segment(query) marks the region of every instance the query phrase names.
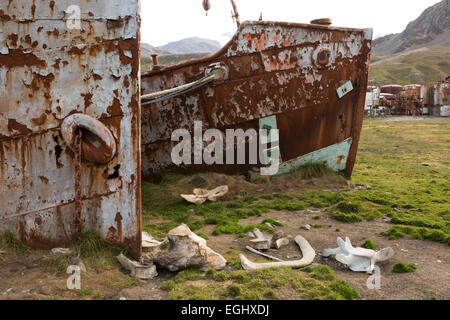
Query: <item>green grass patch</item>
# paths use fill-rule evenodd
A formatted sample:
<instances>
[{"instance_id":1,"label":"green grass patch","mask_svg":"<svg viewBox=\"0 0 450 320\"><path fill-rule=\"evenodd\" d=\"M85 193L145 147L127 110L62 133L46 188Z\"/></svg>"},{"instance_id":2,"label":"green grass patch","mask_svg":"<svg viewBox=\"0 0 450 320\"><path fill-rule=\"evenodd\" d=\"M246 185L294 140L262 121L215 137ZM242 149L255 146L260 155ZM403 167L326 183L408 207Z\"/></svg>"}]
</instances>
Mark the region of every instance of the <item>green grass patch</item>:
<instances>
[{"instance_id":1,"label":"green grass patch","mask_svg":"<svg viewBox=\"0 0 450 320\"><path fill-rule=\"evenodd\" d=\"M360 203L355 203L344 201L338 204L336 208L340 211L347 214L359 213L361 211L361 207L362 207Z\"/></svg>"},{"instance_id":2,"label":"green grass patch","mask_svg":"<svg viewBox=\"0 0 450 320\"><path fill-rule=\"evenodd\" d=\"M392 228L385 232L382 232L381 234L388 237L389 240L396 240L401 238L404 237L404 233L399 229L401 228L393 227Z\"/></svg>"},{"instance_id":3,"label":"green grass patch","mask_svg":"<svg viewBox=\"0 0 450 320\"><path fill-rule=\"evenodd\" d=\"M360 216L355 214L347 214L339 212L337 212L333 214L332 217L337 220L346 223L355 223L364 221L363 217Z\"/></svg>"},{"instance_id":4,"label":"green grass patch","mask_svg":"<svg viewBox=\"0 0 450 320\"><path fill-rule=\"evenodd\" d=\"M387 232L383 232L382 235L387 236L391 240L395 240L401 238L406 234L409 235L409 239L416 239L427 240L435 242L439 242L445 244L450 245L450 236L446 233L440 230L435 230L426 228L422 228L405 226L398 225L398 226L393 227L389 230Z\"/></svg>"},{"instance_id":5,"label":"green grass patch","mask_svg":"<svg viewBox=\"0 0 450 320\"><path fill-rule=\"evenodd\" d=\"M231 221L227 221L219 224L213 232L213 235L218 236L222 234L235 234L239 236L240 237L244 237L246 233L252 231L256 228L263 232L269 233L271 234L275 234L275 231L271 228L263 224L243 226L237 223Z\"/></svg>"},{"instance_id":6,"label":"green grass patch","mask_svg":"<svg viewBox=\"0 0 450 320\"><path fill-rule=\"evenodd\" d=\"M363 248L369 249L376 250L377 246L377 244L371 240L369 239L365 240L361 245L362 249Z\"/></svg>"},{"instance_id":7,"label":"green grass patch","mask_svg":"<svg viewBox=\"0 0 450 320\"><path fill-rule=\"evenodd\" d=\"M65 273L67 268L70 264L70 259L74 257L80 257L87 268L97 272L101 272L110 268L119 267L116 257L121 253L128 255L127 250L107 242L96 233L94 232L83 232L79 241L73 239L69 248L71 249L71 253L64 255L47 255L42 259L38 260L40 265L60 273Z\"/></svg>"},{"instance_id":8,"label":"green grass patch","mask_svg":"<svg viewBox=\"0 0 450 320\"><path fill-rule=\"evenodd\" d=\"M407 265L403 263L399 262L400 263L396 263L393 267L393 270L391 270L395 273L411 273L416 271L417 270L417 266L410 264Z\"/></svg>"},{"instance_id":9,"label":"green grass patch","mask_svg":"<svg viewBox=\"0 0 450 320\"><path fill-rule=\"evenodd\" d=\"M297 172L301 174L299 178L304 179L318 178L331 173L331 170L325 164L321 163L310 163L297 169Z\"/></svg>"},{"instance_id":10,"label":"green grass patch","mask_svg":"<svg viewBox=\"0 0 450 320\"><path fill-rule=\"evenodd\" d=\"M227 273L208 270L204 275L196 270L181 271L174 279L164 282L161 288L168 291L168 300L188 300L192 299L207 300L233 299L238 300L267 300L293 298L300 299L331 300L348 300L361 298L357 291L349 286L346 282L339 280L328 266L307 267L301 271L289 268L267 269L251 271L234 271ZM283 288L289 288L295 296L283 297Z\"/></svg>"},{"instance_id":11,"label":"green grass patch","mask_svg":"<svg viewBox=\"0 0 450 320\"><path fill-rule=\"evenodd\" d=\"M195 206L186 202L179 197L179 192L170 191L181 180L190 178L174 174L167 174L160 184L155 184L144 182L142 187L143 199L143 213L144 223L143 230L160 239L164 238L170 230L182 223L187 224L191 230L195 232L207 225L214 225L213 237L223 234L233 234L241 238L247 232L257 228L264 232L273 233L272 229L264 224L268 222L275 226L283 227L282 223L272 219L265 219L259 224L248 226L241 225L238 221L252 217L259 217L271 211L288 211L292 212L303 211L310 207L325 208L334 205L343 200L342 196L338 193L326 191L313 191L302 194L294 193L286 194L280 193L257 195L249 195L245 193L235 198L225 198L218 202L207 202L200 206ZM313 166L307 170L325 172ZM194 213L187 212L194 208Z\"/></svg>"},{"instance_id":12,"label":"green grass patch","mask_svg":"<svg viewBox=\"0 0 450 320\"><path fill-rule=\"evenodd\" d=\"M97 293L93 295L93 297L95 300L99 300L103 299L103 296L99 293Z\"/></svg>"},{"instance_id":13,"label":"green grass patch","mask_svg":"<svg viewBox=\"0 0 450 320\"><path fill-rule=\"evenodd\" d=\"M83 258L95 258L102 254L106 252L114 254L119 254L126 251L122 248L117 247L106 241L96 233L90 231L82 233L79 241L75 240L72 241L71 248L74 252L76 256Z\"/></svg>"},{"instance_id":14,"label":"green grass patch","mask_svg":"<svg viewBox=\"0 0 450 320\"><path fill-rule=\"evenodd\" d=\"M22 254L26 254L31 252L30 248L24 244L24 243L19 240L17 240L11 232L8 231L0 235L0 249L1 249L8 253Z\"/></svg>"},{"instance_id":15,"label":"green grass patch","mask_svg":"<svg viewBox=\"0 0 450 320\"><path fill-rule=\"evenodd\" d=\"M206 240L209 240L209 238L206 234L199 232L195 234L202 238Z\"/></svg>"},{"instance_id":16,"label":"green grass patch","mask_svg":"<svg viewBox=\"0 0 450 320\"><path fill-rule=\"evenodd\" d=\"M224 256L223 254L224 257L227 261L227 265L237 270L243 269L239 258L239 254L241 254L241 252L239 252L233 249L233 250L228 251Z\"/></svg>"},{"instance_id":17,"label":"green grass patch","mask_svg":"<svg viewBox=\"0 0 450 320\"><path fill-rule=\"evenodd\" d=\"M339 202L336 206L327 210L332 213L332 217L337 220L342 222L349 223L354 223L361 222L365 220L372 221L381 217L386 210L375 205L366 199L362 199L358 198L358 201L343 201ZM344 193L343 196L347 198L356 198L354 194L350 193Z\"/></svg>"},{"instance_id":18,"label":"green grass patch","mask_svg":"<svg viewBox=\"0 0 450 320\"><path fill-rule=\"evenodd\" d=\"M83 288L83 289L77 291L76 295L82 298L87 296L91 296L93 293L91 289L87 288Z\"/></svg>"},{"instance_id":19,"label":"green grass patch","mask_svg":"<svg viewBox=\"0 0 450 320\"><path fill-rule=\"evenodd\" d=\"M284 224L281 223L273 219L264 219L262 223L262 224L269 223L274 226L283 227L284 227Z\"/></svg>"}]
</instances>

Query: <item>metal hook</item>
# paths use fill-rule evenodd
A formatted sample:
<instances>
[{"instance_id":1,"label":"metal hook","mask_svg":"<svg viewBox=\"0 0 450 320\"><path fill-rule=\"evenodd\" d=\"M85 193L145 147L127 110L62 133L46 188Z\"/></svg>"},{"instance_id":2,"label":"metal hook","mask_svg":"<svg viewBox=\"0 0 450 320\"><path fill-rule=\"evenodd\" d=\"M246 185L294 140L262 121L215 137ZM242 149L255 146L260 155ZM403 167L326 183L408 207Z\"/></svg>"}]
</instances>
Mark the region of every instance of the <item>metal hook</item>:
<instances>
[{"instance_id":1,"label":"metal hook","mask_svg":"<svg viewBox=\"0 0 450 320\"><path fill-rule=\"evenodd\" d=\"M209 9L210 11L211 4L210 6L210 1L208 0L203 0L203 8L205 9L206 15L207 16L208 14Z\"/></svg>"}]
</instances>

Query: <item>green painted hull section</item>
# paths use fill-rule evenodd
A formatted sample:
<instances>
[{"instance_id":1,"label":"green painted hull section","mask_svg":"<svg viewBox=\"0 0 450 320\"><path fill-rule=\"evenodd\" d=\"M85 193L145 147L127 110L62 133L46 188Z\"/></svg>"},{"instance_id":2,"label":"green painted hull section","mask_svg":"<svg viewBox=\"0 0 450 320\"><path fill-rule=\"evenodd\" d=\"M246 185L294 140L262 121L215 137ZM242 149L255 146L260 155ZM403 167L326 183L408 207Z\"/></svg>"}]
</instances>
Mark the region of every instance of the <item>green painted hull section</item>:
<instances>
[{"instance_id":1,"label":"green painted hull section","mask_svg":"<svg viewBox=\"0 0 450 320\"><path fill-rule=\"evenodd\" d=\"M353 141L351 137L341 143L336 144L319 150L300 157L294 160L289 161L281 163L279 170L279 175L289 173L298 169L306 165L319 163L323 163L327 165L330 169L337 172L345 170L347 162L350 149Z\"/></svg>"}]
</instances>

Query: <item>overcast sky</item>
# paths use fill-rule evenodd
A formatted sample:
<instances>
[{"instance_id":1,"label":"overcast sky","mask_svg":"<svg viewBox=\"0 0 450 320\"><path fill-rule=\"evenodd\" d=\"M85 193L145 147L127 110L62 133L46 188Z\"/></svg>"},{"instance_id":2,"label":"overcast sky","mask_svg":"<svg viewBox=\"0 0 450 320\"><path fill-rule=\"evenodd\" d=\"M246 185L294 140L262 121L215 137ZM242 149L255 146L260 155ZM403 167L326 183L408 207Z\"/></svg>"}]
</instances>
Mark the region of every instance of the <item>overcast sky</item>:
<instances>
[{"instance_id":1,"label":"overcast sky","mask_svg":"<svg viewBox=\"0 0 450 320\"><path fill-rule=\"evenodd\" d=\"M374 27L374 36L402 32L409 22L415 19L428 7L441 1L439 0L319 0L314 1L308 0L235 0L242 20L258 20L261 11L265 20L307 23L316 18L328 17L332 18L334 26L363 28ZM142 8L141 14L142 20L142 41L155 46L159 46L188 37L199 37L213 39L225 44L236 30L236 26L231 19L231 7L230 0L210 0L211 6L208 16L206 16L202 6L202 0L141 0Z\"/></svg>"}]
</instances>

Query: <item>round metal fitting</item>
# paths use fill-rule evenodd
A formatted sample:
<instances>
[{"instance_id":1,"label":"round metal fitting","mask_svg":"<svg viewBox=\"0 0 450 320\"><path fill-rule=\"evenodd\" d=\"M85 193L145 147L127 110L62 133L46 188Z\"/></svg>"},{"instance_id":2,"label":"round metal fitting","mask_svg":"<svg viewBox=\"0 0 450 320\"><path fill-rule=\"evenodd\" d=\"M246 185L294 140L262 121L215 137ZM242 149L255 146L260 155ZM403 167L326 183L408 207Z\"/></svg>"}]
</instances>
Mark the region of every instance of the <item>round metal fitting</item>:
<instances>
[{"instance_id":1,"label":"round metal fitting","mask_svg":"<svg viewBox=\"0 0 450 320\"><path fill-rule=\"evenodd\" d=\"M96 119L90 116L82 114L75 114L65 118L61 126L61 133L64 140L72 151L76 150L74 144L74 136L78 130L82 130L82 156L84 160L96 164L105 164L111 161L114 157L116 153L116 142L110 130L102 123Z\"/></svg>"},{"instance_id":2,"label":"round metal fitting","mask_svg":"<svg viewBox=\"0 0 450 320\"><path fill-rule=\"evenodd\" d=\"M311 21L310 23L313 24L323 25L327 26L332 25L332 19L328 18L323 18L319 19L316 19Z\"/></svg>"},{"instance_id":3,"label":"round metal fitting","mask_svg":"<svg viewBox=\"0 0 450 320\"><path fill-rule=\"evenodd\" d=\"M322 66L323 66L327 65L330 61L331 53L329 49L321 48L317 53L317 63Z\"/></svg>"}]
</instances>

